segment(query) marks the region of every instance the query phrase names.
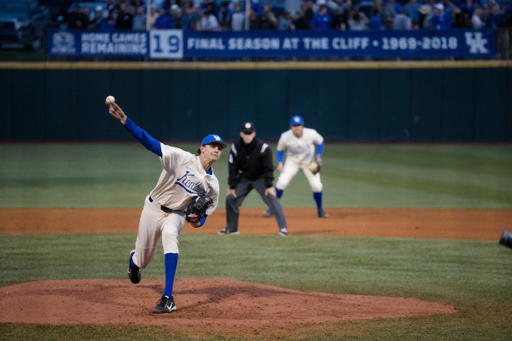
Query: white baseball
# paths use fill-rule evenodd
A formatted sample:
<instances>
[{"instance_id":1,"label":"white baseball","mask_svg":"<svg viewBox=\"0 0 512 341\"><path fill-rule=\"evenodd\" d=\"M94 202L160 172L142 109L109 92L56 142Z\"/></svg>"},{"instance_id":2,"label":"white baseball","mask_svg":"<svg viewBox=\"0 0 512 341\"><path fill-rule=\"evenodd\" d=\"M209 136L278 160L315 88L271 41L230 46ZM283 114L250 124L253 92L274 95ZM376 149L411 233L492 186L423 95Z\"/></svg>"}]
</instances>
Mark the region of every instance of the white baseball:
<instances>
[{"instance_id":1,"label":"white baseball","mask_svg":"<svg viewBox=\"0 0 512 341\"><path fill-rule=\"evenodd\" d=\"M110 105L115 103L115 98L113 96L109 95L110 96L107 96L105 103L106 105Z\"/></svg>"}]
</instances>

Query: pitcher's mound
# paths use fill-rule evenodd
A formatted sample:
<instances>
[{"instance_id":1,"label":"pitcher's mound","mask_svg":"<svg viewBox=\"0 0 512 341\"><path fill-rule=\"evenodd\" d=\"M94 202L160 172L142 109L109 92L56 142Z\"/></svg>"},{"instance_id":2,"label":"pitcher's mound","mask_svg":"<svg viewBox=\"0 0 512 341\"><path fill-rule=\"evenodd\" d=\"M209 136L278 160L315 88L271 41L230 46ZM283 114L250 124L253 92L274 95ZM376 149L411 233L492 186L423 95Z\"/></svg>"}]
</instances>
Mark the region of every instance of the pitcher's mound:
<instances>
[{"instance_id":1,"label":"pitcher's mound","mask_svg":"<svg viewBox=\"0 0 512 341\"><path fill-rule=\"evenodd\" d=\"M179 279L175 281L174 294L178 310L169 314L152 315L152 310L161 296L164 285L163 280L142 280L140 284L134 285L127 280L77 280L32 282L13 286L0 288L0 322L42 324L107 324L168 325L175 327L195 327L208 326L232 328L236 326L253 327L302 323L317 323L359 319L388 318L451 313L455 312L454 307L434 302L428 302L413 298L401 298L304 292L245 282L226 279Z\"/></svg>"}]
</instances>

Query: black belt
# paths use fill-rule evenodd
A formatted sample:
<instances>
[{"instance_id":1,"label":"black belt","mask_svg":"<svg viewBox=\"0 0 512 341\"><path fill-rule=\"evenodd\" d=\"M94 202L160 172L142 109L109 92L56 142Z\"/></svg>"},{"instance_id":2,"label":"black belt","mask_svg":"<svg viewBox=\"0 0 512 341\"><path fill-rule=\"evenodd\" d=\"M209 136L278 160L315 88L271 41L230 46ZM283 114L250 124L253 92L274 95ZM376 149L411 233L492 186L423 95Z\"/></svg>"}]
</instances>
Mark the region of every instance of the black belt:
<instances>
[{"instance_id":1,"label":"black belt","mask_svg":"<svg viewBox=\"0 0 512 341\"><path fill-rule=\"evenodd\" d=\"M167 213L169 213L173 212L173 209L171 209L162 205L161 206L161 210ZM153 198L152 200L151 196L149 196L149 201L152 202L153 202Z\"/></svg>"}]
</instances>

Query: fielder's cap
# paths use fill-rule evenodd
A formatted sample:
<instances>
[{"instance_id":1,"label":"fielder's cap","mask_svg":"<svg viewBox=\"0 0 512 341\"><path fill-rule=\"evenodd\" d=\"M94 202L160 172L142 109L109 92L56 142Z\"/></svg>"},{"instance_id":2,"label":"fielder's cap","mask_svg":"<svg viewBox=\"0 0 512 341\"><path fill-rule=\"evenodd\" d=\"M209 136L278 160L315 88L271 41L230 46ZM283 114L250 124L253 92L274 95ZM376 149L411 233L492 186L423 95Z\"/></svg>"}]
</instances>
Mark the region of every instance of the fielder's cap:
<instances>
[{"instance_id":1,"label":"fielder's cap","mask_svg":"<svg viewBox=\"0 0 512 341\"><path fill-rule=\"evenodd\" d=\"M438 4L435 4L435 8L439 10L443 10L444 9L444 5L440 3L436 3Z\"/></svg>"},{"instance_id":2,"label":"fielder's cap","mask_svg":"<svg viewBox=\"0 0 512 341\"><path fill-rule=\"evenodd\" d=\"M294 116L291 118L290 125L304 125L304 121L303 121L302 117L298 116Z\"/></svg>"},{"instance_id":3,"label":"fielder's cap","mask_svg":"<svg viewBox=\"0 0 512 341\"><path fill-rule=\"evenodd\" d=\"M241 132L246 133L246 132L251 133L255 132L255 128L253 123L251 122L245 122L241 127Z\"/></svg>"},{"instance_id":4,"label":"fielder's cap","mask_svg":"<svg viewBox=\"0 0 512 341\"><path fill-rule=\"evenodd\" d=\"M203 139L201 145L205 146L203 145L214 143L218 143L222 145L223 149L227 147L227 145L222 139L220 136L214 134L210 134Z\"/></svg>"}]
</instances>

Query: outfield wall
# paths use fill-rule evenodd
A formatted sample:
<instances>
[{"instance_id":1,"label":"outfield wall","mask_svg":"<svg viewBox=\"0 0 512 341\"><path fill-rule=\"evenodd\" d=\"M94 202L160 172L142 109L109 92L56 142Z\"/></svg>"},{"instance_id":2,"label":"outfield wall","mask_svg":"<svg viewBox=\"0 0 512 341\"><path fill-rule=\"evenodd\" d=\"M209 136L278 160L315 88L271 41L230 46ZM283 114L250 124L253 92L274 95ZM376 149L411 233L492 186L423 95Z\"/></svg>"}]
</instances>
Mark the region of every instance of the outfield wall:
<instances>
[{"instance_id":1,"label":"outfield wall","mask_svg":"<svg viewBox=\"0 0 512 341\"><path fill-rule=\"evenodd\" d=\"M301 115L307 126L317 129L329 141L377 142L396 141L431 142L512 142L512 63L505 61L491 62L313 63L201 63L193 64L169 63L0 63L0 84L1 108L0 141L125 141L133 138L108 115L104 100L111 93L132 120L157 139L165 141L198 141L208 133L217 133L227 140L233 140L237 137L240 125L245 120L254 121L259 136L268 140L277 140L281 132L288 129L290 116Z\"/></svg>"}]
</instances>

